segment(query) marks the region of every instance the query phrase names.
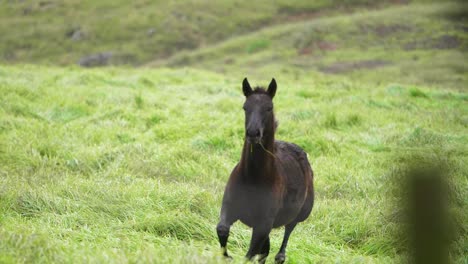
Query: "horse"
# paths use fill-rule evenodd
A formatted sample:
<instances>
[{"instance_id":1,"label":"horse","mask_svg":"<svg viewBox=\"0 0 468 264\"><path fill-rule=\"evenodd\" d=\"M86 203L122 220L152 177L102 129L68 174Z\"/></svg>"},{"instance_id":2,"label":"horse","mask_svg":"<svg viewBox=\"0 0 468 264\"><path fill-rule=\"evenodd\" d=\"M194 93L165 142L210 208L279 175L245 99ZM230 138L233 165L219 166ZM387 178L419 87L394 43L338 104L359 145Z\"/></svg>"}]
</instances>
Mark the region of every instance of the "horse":
<instances>
[{"instance_id":1,"label":"horse","mask_svg":"<svg viewBox=\"0 0 468 264\"><path fill-rule=\"evenodd\" d=\"M306 220L311 213L314 202L313 172L305 151L295 144L282 141L275 140L275 132L277 125L273 110L273 99L276 93L277 85L274 77L266 90L260 87L252 89L246 77L242 84L243 93L246 99L243 106L245 113L245 138L240 160L232 171L224 191L219 222L216 229L222 253L225 257L230 258L226 247L231 225L238 220L253 229L249 249L245 257L251 262L258 255L258 263L264 263L269 253L270 247L269 235L272 229L285 226L285 231L281 247L275 258L275 263L284 263L286 256L286 249L289 238L293 230L299 222Z\"/></svg>"}]
</instances>

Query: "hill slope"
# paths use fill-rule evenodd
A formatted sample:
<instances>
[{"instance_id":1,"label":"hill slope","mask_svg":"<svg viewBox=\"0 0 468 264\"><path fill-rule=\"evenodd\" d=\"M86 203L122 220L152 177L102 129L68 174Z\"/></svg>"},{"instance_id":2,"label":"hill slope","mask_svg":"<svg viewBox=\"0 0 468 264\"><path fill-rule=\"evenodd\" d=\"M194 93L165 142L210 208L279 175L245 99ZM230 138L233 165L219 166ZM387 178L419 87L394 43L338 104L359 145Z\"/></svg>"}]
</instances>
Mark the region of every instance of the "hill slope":
<instances>
[{"instance_id":1,"label":"hill slope","mask_svg":"<svg viewBox=\"0 0 468 264\"><path fill-rule=\"evenodd\" d=\"M221 41L234 36L254 31L269 25L281 23L288 21L326 15L366 8L387 5L397 1L384 1L376 6L375 1L365 0L340 1L334 0L306 1L308 0L294 1L281 0L273 1L210 1L206 0L194 1L144 1L107 0L95 1L66 0L62 1L0 1L0 63L45 63L57 65L75 64L88 55L103 53L110 58L100 62L106 64L123 64L138 65L153 60L167 57L183 50L191 50Z\"/></svg>"},{"instance_id":2,"label":"hill slope","mask_svg":"<svg viewBox=\"0 0 468 264\"><path fill-rule=\"evenodd\" d=\"M354 79L374 83L385 83L398 82L464 89L468 86L468 56L468 21L465 15L468 11L468 5L454 2L426 4L413 4L338 16L274 26L209 47L178 54L166 60L158 60L148 65L188 66L208 69L223 73L244 76L274 76L280 72L294 74L299 80L312 72L319 72L335 75L345 75Z\"/></svg>"}]
</instances>

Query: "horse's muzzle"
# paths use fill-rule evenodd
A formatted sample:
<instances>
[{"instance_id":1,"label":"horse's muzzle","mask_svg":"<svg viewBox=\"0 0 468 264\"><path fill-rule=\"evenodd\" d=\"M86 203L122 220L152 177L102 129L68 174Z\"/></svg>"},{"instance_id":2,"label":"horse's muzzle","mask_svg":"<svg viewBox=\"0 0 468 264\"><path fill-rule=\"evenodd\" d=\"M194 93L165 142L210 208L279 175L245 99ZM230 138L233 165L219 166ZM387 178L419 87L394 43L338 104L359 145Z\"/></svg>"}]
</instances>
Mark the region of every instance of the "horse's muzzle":
<instances>
[{"instance_id":1,"label":"horse's muzzle","mask_svg":"<svg viewBox=\"0 0 468 264\"><path fill-rule=\"evenodd\" d=\"M260 136L256 136L250 137L252 136L247 136L246 138L248 143L253 144L258 144L261 142L261 138Z\"/></svg>"}]
</instances>

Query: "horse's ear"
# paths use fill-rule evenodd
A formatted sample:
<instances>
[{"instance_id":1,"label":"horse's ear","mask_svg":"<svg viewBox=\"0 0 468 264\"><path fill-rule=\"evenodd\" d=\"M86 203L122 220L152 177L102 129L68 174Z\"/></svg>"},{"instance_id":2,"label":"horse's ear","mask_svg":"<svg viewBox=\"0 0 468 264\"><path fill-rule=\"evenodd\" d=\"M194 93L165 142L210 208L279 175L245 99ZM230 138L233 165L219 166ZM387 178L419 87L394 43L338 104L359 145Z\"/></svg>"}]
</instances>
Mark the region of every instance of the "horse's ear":
<instances>
[{"instance_id":1,"label":"horse's ear","mask_svg":"<svg viewBox=\"0 0 468 264\"><path fill-rule=\"evenodd\" d=\"M243 82L242 83L243 92L246 97L248 97L253 91L247 79L248 78L244 78Z\"/></svg>"},{"instance_id":2,"label":"horse's ear","mask_svg":"<svg viewBox=\"0 0 468 264\"><path fill-rule=\"evenodd\" d=\"M273 98L274 97L276 92L277 86L276 82L274 78L273 77L268 87L268 90L267 91L271 98Z\"/></svg>"}]
</instances>

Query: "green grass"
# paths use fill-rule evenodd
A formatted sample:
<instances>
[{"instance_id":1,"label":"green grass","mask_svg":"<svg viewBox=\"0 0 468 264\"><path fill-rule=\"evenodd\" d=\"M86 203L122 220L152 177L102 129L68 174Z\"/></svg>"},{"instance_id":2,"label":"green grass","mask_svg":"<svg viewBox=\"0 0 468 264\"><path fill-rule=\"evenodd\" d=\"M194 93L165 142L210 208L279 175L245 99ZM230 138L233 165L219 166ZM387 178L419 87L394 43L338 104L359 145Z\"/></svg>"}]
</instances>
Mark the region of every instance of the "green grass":
<instances>
[{"instance_id":1,"label":"green grass","mask_svg":"<svg viewBox=\"0 0 468 264\"><path fill-rule=\"evenodd\" d=\"M441 86L455 88L466 88L468 68L466 64L468 47L468 35L466 31L467 20L465 14L468 10L468 5L455 2L411 4L375 10L363 10L351 14L345 13L338 15L271 26L255 32L232 38L214 45L191 51L181 52L165 60L157 60L147 65L152 66L188 66L212 70L222 73L262 76L268 76L273 72L283 72L301 79L313 72L322 72L332 75L344 75L356 81L375 83L401 82L429 86Z\"/></svg>"},{"instance_id":2,"label":"green grass","mask_svg":"<svg viewBox=\"0 0 468 264\"><path fill-rule=\"evenodd\" d=\"M112 52L111 64L139 65L157 59L165 58L183 50L193 50L228 38L234 35L247 33L269 25L300 19L305 15L313 16L334 14L344 10L348 11L371 6L383 6L387 1L377 4L370 0L354 0L345 2L334 0L310 1L304 0L291 2L287 0L272 1L211 1L207 0L195 1L150 1L140 0L136 1L114 0L87 1L75 0L53 1L0 1L0 34L2 38L0 45L0 63L41 63L65 65L76 64L81 57L101 52Z\"/></svg>"},{"instance_id":3,"label":"green grass","mask_svg":"<svg viewBox=\"0 0 468 264\"><path fill-rule=\"evenodd\" d=\"M231 170L239 159L244 131L243 121L241 81L246 75L252 85L266 85L274 76L279 84L274 108L279 122L277 139L295 142L307 151L315 172L316 202L311 217L294 231L288 247L287 263L406 263L408 254L404 231L404 212L401 205L405 168L415 164L441 164L450 188L450 212L453 217L449 257L456 263L467 262L468 162L467 51L468 45L466 5L455 2L418 1L406 5L369 5L372 1L221 1L178 1L154 3L150 1L68 1L8 1L0 3L0 209L0 263L222 263L215 231L224 187ZM103 51L113 51L112 64L146 65L136 69L123 66L98 69L82 69L76 66L57 67L76 63L81 56ZM251 231L238 222L233 226L228 247L236 262L241 264L248 247ZM282 230L274 230L271 236L270 264L281 242ZM83 32L83 39L74 42L68 34L78 28Z\"/></svg>"},{"instance_id":4,"label":"green grass","mask_svg":"<svg viewBox=\"0 0 468 264\"><path fill-rule=\"evenodd\" d=\"M0 66L0 73L0 222L0 262L62 262L221 263L215 231L223 189L231 169L239 159L243 135L242 95L239 78L195 69L128 69L114 68L90 70L36 66ZM466 257L467 189L467 94L450 89L390 84L372 85L316 73L299 81L287 74L279 73L276 77L279 86L275 104L277 116L280 122L277 138L298 143L307 151L316 174L316 205L310 218L293 233L288 250L288 263L390 263L404 261L405 244L396 238L399 229L398 208L393 206L398 199L395 182L408 154L416 152L438 157L451 166L447 173L453 185L453 202L451 206L458 228L451 249L451 258L462 263ZM247 250L250 230L238 222L232 229L229 247L236 261L240 261ZM281 229L272 233L271 261L281 242ZM265 84L268 80L252 78L251 84Z\"/></svg>"}]
</instances>

